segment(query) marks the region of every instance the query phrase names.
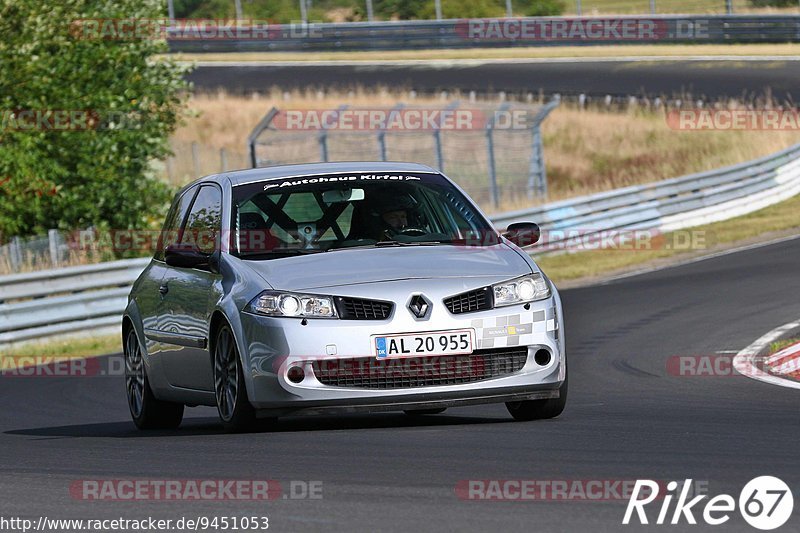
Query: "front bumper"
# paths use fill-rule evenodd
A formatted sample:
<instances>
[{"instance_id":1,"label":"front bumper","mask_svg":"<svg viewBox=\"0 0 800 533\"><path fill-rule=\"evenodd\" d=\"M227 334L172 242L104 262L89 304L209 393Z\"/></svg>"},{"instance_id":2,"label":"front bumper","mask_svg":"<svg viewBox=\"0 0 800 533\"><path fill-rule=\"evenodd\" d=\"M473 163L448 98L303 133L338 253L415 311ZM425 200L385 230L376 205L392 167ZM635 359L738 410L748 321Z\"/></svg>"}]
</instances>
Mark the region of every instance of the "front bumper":
<instances>
[{"instance_id":1,"label":"front bumper","mask_svg":"<svg viewBox=\"0 0 800 533\"><path fill-rule=\"evenodd\" d=\"M391 316L385 320L358 320L310 319L304 324L300 319L268 317L245 313L241 314L245 350L243 359L250 402L265 416L275 416L294 412L377 411L440 407L558 397L558 388L564 380L565 362L560 301L555 291L550 298L525 305L517 305L477 312L453 315L442 305L434 305L430 317L418 321L401 304L397 304ZM522 368L504 375L455 384L385 388L368 388L325 385L314 373L315 362L323 361L341 363L349 359L373 357L372 335L455 330L469 328L475 330L476 350L485 351L515 347L528 352ZM536 363L534 356L539 349L548 351L551 359L545 364ZM304 370L304 378L298 384L290 379L289 371L298 367ZM423 292L435 303L445 296L435 294L436 287L423 287ZM408 294L419 292L420 284L416 283ZM371 295L351 294L357 298Z\"/></svg>"}]
</instances>

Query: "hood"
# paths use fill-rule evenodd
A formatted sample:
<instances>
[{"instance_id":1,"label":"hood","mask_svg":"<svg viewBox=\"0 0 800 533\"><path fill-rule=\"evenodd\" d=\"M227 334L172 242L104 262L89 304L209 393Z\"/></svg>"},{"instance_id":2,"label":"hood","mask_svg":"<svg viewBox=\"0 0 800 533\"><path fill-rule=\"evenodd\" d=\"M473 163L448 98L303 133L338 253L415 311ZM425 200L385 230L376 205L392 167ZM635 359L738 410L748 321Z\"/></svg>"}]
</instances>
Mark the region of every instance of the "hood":
<instances>
[{"instance_id":1,"label":"hood","mask_svg":"<svg viewBox=\"0 0 800 533\"><path fill-rule=\"evenodd\" d=\"M504 244L485 247L441 246L410 246L402 247L345 249L300 256L257 261L242 261L275 289L297 291L357 284L409 279L459 278L474 277L495 277L499 280L520 276L531 272L531 267L527 261L511 248Z\"/></svg>"}]
</instances>

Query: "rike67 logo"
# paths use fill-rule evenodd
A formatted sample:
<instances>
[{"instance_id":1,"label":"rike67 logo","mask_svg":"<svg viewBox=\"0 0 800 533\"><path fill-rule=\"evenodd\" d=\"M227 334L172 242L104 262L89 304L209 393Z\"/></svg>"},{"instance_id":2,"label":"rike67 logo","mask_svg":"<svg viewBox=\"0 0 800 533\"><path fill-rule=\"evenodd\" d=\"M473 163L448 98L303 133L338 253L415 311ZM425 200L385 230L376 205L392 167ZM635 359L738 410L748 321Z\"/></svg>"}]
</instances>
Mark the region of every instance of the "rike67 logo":
<instances>
[{"instance_id":1,"label":"rike67 logo","mask_svg":"<svg viewBox=\"0 0 800 533\"><path fill-rule=\"evenodd\" d=\"M675 481L667 483L665 493L659 493L663 485L651 480L637 480L626 509L622 523L626 525L637 520L641 524L648 524L653 517L648 515L645 507L657 500L661 503L655 523L659 525L668 524L697 524L697 513L706 524L715 526L725 524L737 508L737 503L732 495L722 494L712 497L701 504L709 495L703 494L690 498L692 480L687 478L682 485ZM752 526L761 530L771 530L782 526L791 516L794 502L791 490L787 484L780 479L772 476L760 476L749 481L740 492L738 499L738 509L745 521ZM671 504L675 500L674 508Z\"/></svg>"}]
</instances>

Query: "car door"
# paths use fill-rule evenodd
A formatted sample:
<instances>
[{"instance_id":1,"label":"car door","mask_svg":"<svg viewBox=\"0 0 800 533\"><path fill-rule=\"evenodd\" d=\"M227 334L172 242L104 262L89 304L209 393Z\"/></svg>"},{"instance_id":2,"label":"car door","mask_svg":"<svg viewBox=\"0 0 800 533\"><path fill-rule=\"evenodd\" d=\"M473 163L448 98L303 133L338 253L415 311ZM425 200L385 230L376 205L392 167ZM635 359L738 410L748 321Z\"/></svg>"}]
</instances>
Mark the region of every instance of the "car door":
<instances>
[{"instance_id":1,"label":"car door","mask_svg":"<svg viewBox=\"0 0 800 533\"><path fill-rule=\"evenodd\" d=\"M191 205L197 189L192 189L183 192L176 196L166 218L161 232L158 239L153 259L135 288L135 299L148 344L148 353L154 353L159 351L156 347L159 330L163 329L161 320L159 316L160 307L163 296L159 291L167 267L165 263L164 250L166 245L176 240Z\"/></svg>"},{"instance_id":2,"label":"car door","mask_svg":"<svg viewBox=\"0 0 800 533\"><path fill-rule=\"evenodd\" d=\"M211 358L209 352L208 326L213 309L221 294L221 276L210 267L198 268L187 268L167 266L160 287L162 298L158 313L162 322L162 340L173 345L173 349L162 352L164 372L169 382L174 386L196 390L213 391L213 375ZM211 256L219 253L219 248L222 214L222 192L217 185L207 184L199 187L176 243L183 247L193 248Z\"/></svg>"}]
</instances>

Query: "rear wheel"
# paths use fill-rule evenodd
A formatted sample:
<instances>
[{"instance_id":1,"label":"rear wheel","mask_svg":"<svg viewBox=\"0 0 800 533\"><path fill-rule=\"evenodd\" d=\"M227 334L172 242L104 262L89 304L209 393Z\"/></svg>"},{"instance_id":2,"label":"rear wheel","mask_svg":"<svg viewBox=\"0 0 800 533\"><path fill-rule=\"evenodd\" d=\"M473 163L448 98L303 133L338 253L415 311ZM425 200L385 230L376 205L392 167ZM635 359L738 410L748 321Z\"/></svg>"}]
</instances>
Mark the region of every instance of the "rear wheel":
<instances>
[{"instance_id":1,"label":"rear wheel","mask_svg":"<svg viewBox=\"0 0 800 533\"><path fill-rule=\"evenodd\" d=\"M559 416L564 410L567 398L568 381L565 374L565 380L559 388L559 397L555 398L539 400L531 400L516 402L506 402L507 409L514 419L520 421L528 421L532 420L553 418Z\"/></svg>"},{"instance_id":2,"label":"rear wheel","mask_svg":"<svg viewBox=\"0 0 800 533\"><path fill-rule=\"evenodd\" d=\"M136 426L140 429L168 429L177 428L181 423L185 406L182 404L158 400L152 393L143 361L142 351L135 332L131 326L126 335L124 348L125 364L125 378L127 397L130 412Z\"/></svg>"},{"instance_id":3,"label":"rear wheel","mask_svg":"<svg viewBox=\"0 0 800 533\"><path fill-rule=\"evenodd\" d=\"M225 324L218 329L214 350L214 383L216 402L220 419L226 431L235 432L244 431L255 428L256 424L255 410L248 400L244 380L244 376L241 363L233 334L229 326Z\"/></svg>"},{"instance_id":4,"label":"rear wheel","mask_svg":"<svg viewBox=\"0 0 800 533\"><path fill-rule=\"evenodd\" d=\"M410 416L434 415L442 413L446 411L446 408L433 408L429 409L422 409L408 410L404 410L404 413Z\"/></svg>"}]
</instances>

